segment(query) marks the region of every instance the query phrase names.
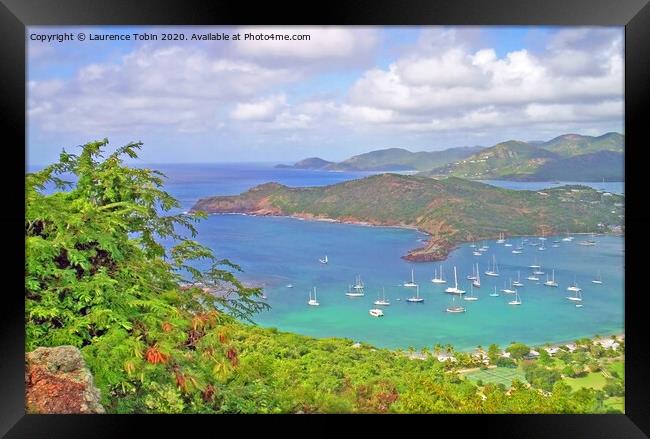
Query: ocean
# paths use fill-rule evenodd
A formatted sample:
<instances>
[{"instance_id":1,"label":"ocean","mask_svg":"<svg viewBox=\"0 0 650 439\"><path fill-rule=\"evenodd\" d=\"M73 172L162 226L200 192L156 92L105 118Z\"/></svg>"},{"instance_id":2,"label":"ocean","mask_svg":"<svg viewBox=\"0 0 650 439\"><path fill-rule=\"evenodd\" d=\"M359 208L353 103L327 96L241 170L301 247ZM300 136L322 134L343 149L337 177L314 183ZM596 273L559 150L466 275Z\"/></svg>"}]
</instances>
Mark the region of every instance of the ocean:
<instances>
[{"instance_id":1,"label":"ocean","mask_svg":"<svg viewBox=\"0 0 650 439\"><path fill-rule=\"evenodd\" d=\"M227 258L242 267L241 279L263 286L271 310L259 313L253 320L260 325L317 337L342 337L387 348L432 347L437 343L454 345L458 349L470 349L495 343L503 346L513 341L535 344L573 340L580 337L624 332L624 241L622 237L596 235L597 246L580 246L580 235L572 242L560 241L558 248L551 247L552 241L562 237L548 237L545 252L524 244L524 254L511 254L513 248L487 241L489 249L482 257L473 256L469 244L460 246L442 263L411 263L400 258L409 250L420 245L426 236L414 230L354 225L276 217L258 217L242 215L211 215L198 225L198 240L213 249L217 256ZM237 194L255 185L272 181L291 186L326 185L365 176L370 174L284 169L258 164L155 165L168 176L166 190L181 201L181 210L188 210L198 198L213 195ZM473 292L480 299L472 302L456 299L467 311L461 314L446 313L445 308L451 304L452 296L443 292L453 278L453 266L457 267L460 287L470 292L470 281L466 277L478 261L483 286ZM554 268L558 288L544 286L545 274L538 283L526 280L535 261L549 276ZM508 305L513 296L499 291L519 274L525 286L519 289L522 306ZM405 300L414 294L414 289L401 286L411 275L412 268L425 303L410 303ZM384 308L385 317L375 318L367 313L383 290L391 304ZM350 299L345 293L359 274L366 285L366 296ZM575 281L582 288L583 306L579 308L566 297L572 294L565 289ZM494 255L499 267L500 277L488 277L483 274ZM434 271L442 264L447 285L431 283ZM556 184L518 183L511 188L542 189ZM315 286L320 307L308 307L309 292ZM599 189L617 192L617 187L594 183ZM590 282L600 273L603 283L599 285ZM501 296L489 297L495 286ZM330 262L325 265L318 261L326 255ZM507 240L516 246L519 238Z\"/></svg>"}]
</instances>

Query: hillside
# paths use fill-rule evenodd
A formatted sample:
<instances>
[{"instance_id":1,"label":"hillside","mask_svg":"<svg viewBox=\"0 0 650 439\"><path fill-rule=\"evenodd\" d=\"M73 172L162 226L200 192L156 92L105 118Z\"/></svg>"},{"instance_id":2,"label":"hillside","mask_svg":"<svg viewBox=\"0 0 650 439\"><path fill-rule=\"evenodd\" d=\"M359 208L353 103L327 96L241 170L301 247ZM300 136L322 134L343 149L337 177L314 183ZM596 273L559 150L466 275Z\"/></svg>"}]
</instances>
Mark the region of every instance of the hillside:
<instances>
[{"instance_id":1,"label":"hillside","mask_svg":"<svg viewBox=\"0 0 650 439\"><path fill-rule=\"evenodd\" d=\"M322 159L317 157L312 157L314 158L309 158L302 160L298 162L293 165L289 165L281 164L276 166L276 168L284 168L307 169L322 169L329 165L333 164L333 163Z\"/></svg>"},{"instance_id":2,"label":"hillside","mask_svg":"<svg viewBox=\"0 0 650 439\"><path fill-rule=\"evenodd\" d=\"M617 133L608 133L602 136L596 137L569 134L557 137L547 142L534 142L508 141L483 150L478 153L422 174L428 176L440 176L447 175L471 179L496 179L537 181L554 180L583 181L599 181L604 178L610 181L622 181L624 177L623 167L624 157L623 146L624 136Z\"/></svg>"},{"instance_id":3,"label":"hillside","mask_svg":"<svg viewBox=\"0 0 650 439\"><path fill-rule=\"evenodd\" d=\"M568 134L557 137L540 145L543 148L559 155L569 157L578 155L603 151L611 151L620 153L624 153L624 136L618 133L610 132L598 137L577 135L578 134Z\"/></svg>"},{"instance_id":4,"label":"hillside","mask_svg":"<svg viewBox=\"0 0 650 439\"><path fill-rule=\"evenodd\" d=\"M582 186L566 186L541 192L508 190L453 177L442 179L392 174L383 174L323 187L291 188L275 183L263 184L236 196L219 196L200 199L191 210L210 213L244 213L256 215L286 215L308 218L327 218L344 222L409 227L415 227L429 234L431 238L425 247L410 251L404 258L415 261L443 260L452 248L460 242L497 237L500 232L513 235L560 232L589 232L604 231L608 225L621 225L622 208L614 203L623 203L623 196L605 196L593 189Z\"/></svg>"},{"instance_id":5,"label":"hillside","mask_svg":"<svg viewBox=\"0 0 650 439\"><path fill-rule=\"evenodd\" d=\"M400 148L391 148L373 151L351 157L339 163L329 162L317 158L305 159L293 165L278 165L279 168L320 169L325 169L335 171L410 171L414 170L421 171L433 169L469 156L479 151L482 147L460 147L437 151L429 151L413 152Z\"/></svg>"}]
</instances>

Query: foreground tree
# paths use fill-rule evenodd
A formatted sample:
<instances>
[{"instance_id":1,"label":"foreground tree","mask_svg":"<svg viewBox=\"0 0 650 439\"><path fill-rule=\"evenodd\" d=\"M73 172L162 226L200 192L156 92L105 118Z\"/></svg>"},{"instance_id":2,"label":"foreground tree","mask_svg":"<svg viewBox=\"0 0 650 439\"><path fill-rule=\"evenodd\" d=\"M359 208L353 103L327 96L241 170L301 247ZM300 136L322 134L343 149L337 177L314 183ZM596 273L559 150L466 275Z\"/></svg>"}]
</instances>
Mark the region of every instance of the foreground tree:
<instances>
[{"instance_id":1,"label":"foreground tree","mask_svg":"<svg viewBox=\"0 0 650 439\"><path fill-rule=\"evenodd\" d=\"M110 389L113 396L150 390L167 409L180 410L176 396L192 389L196 392L204 390L207 375L219 376L235 365L236 354L218 334L218 324L233 317L247 319L267 305L255 299L262 291L244 286L233 274L240 268L226 260L217 260L209 249L192 240L196 232L194 224L202 215L167 214L179 205L176 200L162 190L163 174L152 170L131 168L122 163L124 157L136 158L141 143L127 144L104 158L101 151L109 142L105 139L84 145L79 155L63 152L58 163L26 176L26 218L25 223L26 257L25 293L26 349L31 350L39 346L73 345L81 348L101 387ZM210 344L210 351L201 350L201 343L207 339L222 341ZM210 360L198 363L195 358L200 355ZM162 239L172 244L168 250L162 244ZM155 412L155 402L146 406ZM208 269L196 269L198 263Z\"/></svg>"}]
</instances>

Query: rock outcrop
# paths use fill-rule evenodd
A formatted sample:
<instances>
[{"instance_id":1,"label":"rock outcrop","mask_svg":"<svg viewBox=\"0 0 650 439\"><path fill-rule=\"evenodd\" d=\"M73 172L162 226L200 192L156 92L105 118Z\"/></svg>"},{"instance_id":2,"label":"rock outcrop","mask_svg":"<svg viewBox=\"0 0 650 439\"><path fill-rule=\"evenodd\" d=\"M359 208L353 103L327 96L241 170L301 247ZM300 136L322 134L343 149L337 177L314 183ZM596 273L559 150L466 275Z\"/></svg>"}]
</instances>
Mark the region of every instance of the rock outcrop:
<instances>
[{"instance_id":1,"label":"rock outcrop","mask_svg":"<svg viewBox=\"0 0 650 439\"><path fill-rule=\"evenodd\" d=\"M41 347L26 354L26 409L28 413L59 414L84 414L105 413L104 409L100 402L100 392L94 385L92 374L87 368L79 350L73 346L60 346L51 348Z\"/></svg>"}]
</instances>

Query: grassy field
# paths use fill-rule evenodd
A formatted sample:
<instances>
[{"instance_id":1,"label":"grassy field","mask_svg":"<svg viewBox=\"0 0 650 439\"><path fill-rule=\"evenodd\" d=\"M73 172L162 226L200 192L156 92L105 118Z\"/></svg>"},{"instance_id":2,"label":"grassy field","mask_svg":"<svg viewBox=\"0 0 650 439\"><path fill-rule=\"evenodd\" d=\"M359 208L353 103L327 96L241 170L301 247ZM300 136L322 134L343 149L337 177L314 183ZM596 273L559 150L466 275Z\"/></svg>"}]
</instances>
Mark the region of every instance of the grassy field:
<instances>
[{"instance_id":1,"label":"grassy field","mask_svg":"<svg viewBox=\"0 0 650 439\"><path fill-rule=\"evenodd\" d=\"M618 410L624 413L624 397L610 397L606 399L605 399L604 403L605 407L612 409Z\"/></svg>"},{"instance_id":2,"label":"grassy field","mask_svg":"<svg viewBox=\"0 0 650 439\"><path fill-rule=\"evenodd\" d=\"M507 387L510 387L512 382L516 379L525 383L526 380L523 372L517 368L510 368L498 367L493 369L481 370L468 373L464 376L468 379L475 382L481 380L485 383L503 384Z\"/></svg>"},{"instance_id":3,"label":"grassy field","mask_svg":"<svg viewBox=\"0 0 650 439\"><path fill-rule=\"evenodd\" d=\"M583 387L596 389L598 390L602 389L606 382L605 378L601 372L590 372L586 376L578 378L566 378L562 380L572 387L573 390L578 390Z\"/></svg>"},{"instance_id":4,"label":"grassy field","mask_svg":"<svg viewBox=\"0 0 650 439\"><path fill-rule=\"evenodd\" d=\"M619 377L624 378L625 376L625 372L624 363L621 361L616 361L607 366L607 369L611 372L615 372L617 373Z\"/></svg>"}]
</instances>

